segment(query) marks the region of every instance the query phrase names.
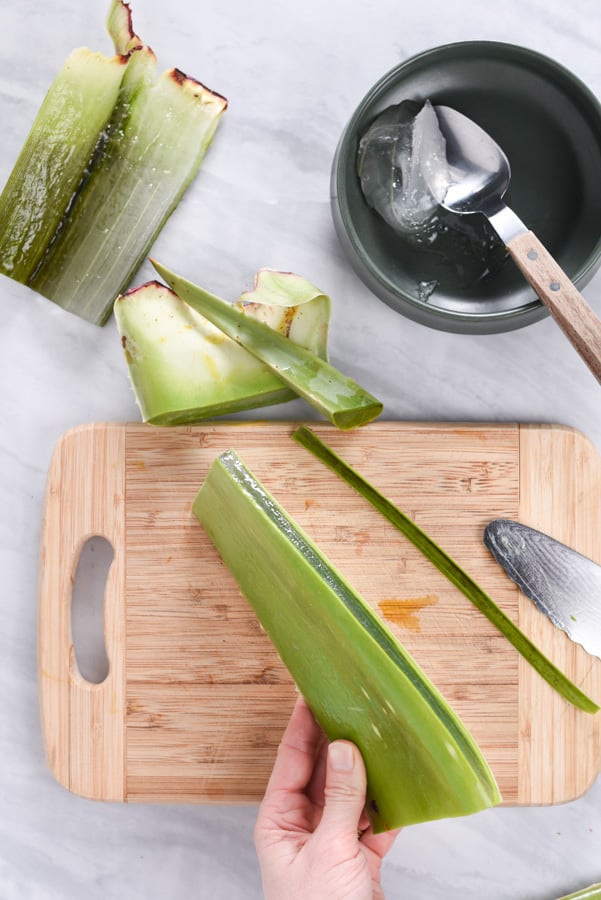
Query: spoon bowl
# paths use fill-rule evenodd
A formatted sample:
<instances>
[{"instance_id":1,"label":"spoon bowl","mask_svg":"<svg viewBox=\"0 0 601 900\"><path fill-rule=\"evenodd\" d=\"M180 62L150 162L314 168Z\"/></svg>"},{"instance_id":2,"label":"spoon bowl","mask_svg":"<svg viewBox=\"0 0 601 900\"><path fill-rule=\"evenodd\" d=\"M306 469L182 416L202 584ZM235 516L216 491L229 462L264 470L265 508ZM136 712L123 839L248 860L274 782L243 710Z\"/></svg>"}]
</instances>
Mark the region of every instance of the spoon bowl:
<instances>
[{"instance_id":1,"label":"spoon bowl","mask_svg":"<svg viewBox=\"0 0 601 900\"><path fill-rule=\"evenodd\" d=\"M439 203L450 211L461 214L483 211L492 198L502 198L508 189L511 178L511 168L507 156L495 141L475 122L456 110L444 105L437 105L435 109L441 131L446 141L446 155L452 181L444 195L435 197Z\"/></svg>"}]
</instances>

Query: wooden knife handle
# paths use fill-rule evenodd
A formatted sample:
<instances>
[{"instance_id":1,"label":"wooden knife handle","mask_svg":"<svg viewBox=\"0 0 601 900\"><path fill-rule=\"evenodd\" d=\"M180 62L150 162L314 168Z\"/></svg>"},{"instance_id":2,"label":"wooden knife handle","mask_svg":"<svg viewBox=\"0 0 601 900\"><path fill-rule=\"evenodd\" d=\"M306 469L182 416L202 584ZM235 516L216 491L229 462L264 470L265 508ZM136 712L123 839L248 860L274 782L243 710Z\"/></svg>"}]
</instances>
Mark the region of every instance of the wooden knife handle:
<instances>
[{"instance_id":1,"label":"wooden knife handle","mask_svg":"<svg viewBox=\"0 0 601 900\"><path fill-rule=\"evenodd\" d=\"M38 647L41 718L48 761L57 780L70 790L85 797L118 800L125 799L125 671L124 658L125 624L123 539L124 517L125 430L117 426L93 425L74 429L63 436L55 449L48 474L42 525L39 594ZM76 664L71 625L72 588L81 551L88 538L102 536L112 544L114 556L106 582L104 612L105 645L109 664L109 674L101 684L93 684L83 679Z\"/></svg>"},{"instance_id":2,"label":"wooden knife handle","mask_svg":"<svg viewBox=\"0 0 601 900\"><path fill-rule=\"evenodd\" d=\"M513 239L507 246L507 250L541 300L548 308L559 326L598 380L601 383L601 321L590 307L562 269L534 234L529 231Z\"/></svg>"}]
</instances>

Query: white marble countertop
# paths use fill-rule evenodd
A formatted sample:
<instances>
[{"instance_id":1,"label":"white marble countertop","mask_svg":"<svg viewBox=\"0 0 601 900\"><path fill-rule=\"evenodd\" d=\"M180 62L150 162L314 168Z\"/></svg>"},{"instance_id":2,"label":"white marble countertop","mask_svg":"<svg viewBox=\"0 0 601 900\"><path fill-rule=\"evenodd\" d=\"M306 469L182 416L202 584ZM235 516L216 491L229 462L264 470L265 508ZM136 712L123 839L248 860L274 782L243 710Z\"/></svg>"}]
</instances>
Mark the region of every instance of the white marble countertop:
<instances>
[{"instance_id":1,"label":"white marble countertop","mask_svg":"<svg viewBox=\"0 0 601 900\"><path fill-rule=\"evenodd\" d=\"M302 4L236 0L199 4L190 0L133 0L135 28L156 51L161 67L176 65L229 98L229 109L197 181L159 239L154 254L176 270L193 273L214 292L232 299L251 284L256 269L266 266L299 272L333 297L330 358L385 401L386 416L393 419L556 422L582 429L601 451L601 396L598 386L550 319L513 334L474 338L432 331L402 318L371 295L349 268L336 241L329 209L329 166L342 128L369 87L396 63L430 46L468 38L512 41L546 53L568 67L601 98L600 12L597 0L573 0L569 5L538 0L493 4L431 0L399 5L395 0L370 0L354 5L342 0L306 0ZM165 807L99 804L73 797L55 783L45 764L38 713L36 642L38 543L45 475L53 445L64 429L83 422L138 419L113 321L104 330L85 324L6 278L1 278L0 381L0 570L2 574L0 749L0 894L3 900L157 900L170 897L239 900L262 896L252 840L254 807ZM407 828L386 861L384 878L388 898L487 900L550 900L601 878L601 782L584 797L564 806L528 809L500 808L466 819ZM111 52L103 22L109 3L69 0L5 2L0 7L0 184L5 181L45 91L70 50L81 45ZM307 418L307 408L298 401L269 413L282 418ZM601 314L601 273L583 291ZM146 266L135 281L152 277Z\"/></svg>"}]
</instances>

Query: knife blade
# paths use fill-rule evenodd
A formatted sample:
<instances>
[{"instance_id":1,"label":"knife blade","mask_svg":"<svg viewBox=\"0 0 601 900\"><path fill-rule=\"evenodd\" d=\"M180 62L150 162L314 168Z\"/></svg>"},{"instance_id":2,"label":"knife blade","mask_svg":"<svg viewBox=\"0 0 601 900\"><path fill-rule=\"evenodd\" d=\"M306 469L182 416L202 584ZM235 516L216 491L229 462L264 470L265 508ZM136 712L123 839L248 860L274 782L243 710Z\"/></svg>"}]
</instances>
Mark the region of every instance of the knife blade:
<instances>
[{"instance_id":1,"label":"knife blade","mask_svg":"<svg viewBox=\"0 0 601 900\"><path fill-rule=\"evenodd\" d=\"M601 566L543 532L509 519L495 519L486 526L483 537L484 543L497 561L521 590L553 623L589 653L601 659Z\"/></svg>"}]
</instances>

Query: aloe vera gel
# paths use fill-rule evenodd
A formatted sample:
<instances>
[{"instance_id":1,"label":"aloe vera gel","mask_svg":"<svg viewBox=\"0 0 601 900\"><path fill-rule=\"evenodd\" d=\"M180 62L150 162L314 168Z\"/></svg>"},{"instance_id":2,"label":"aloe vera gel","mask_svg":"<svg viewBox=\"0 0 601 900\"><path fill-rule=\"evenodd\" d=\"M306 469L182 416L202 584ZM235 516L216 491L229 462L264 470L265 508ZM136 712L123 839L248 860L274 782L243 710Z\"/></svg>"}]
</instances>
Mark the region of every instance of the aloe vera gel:
<instances>
[{"instance_id":1,"label":"aloe vera gel","mask_svg":"<svg viewBox=\"0 0 601 900\"><path fill-rule=\"evenodd\" d=\"M445 140L440 130L435 110L428 100L424 105L411 101L404 101L387 108L373 121L360 140L357 162L357 169L362 191L367 203L396 235L400 252L410 252L421 299L427 302L439 286L444 289L470 288L499 271L507 257L503 244L485 218L478 215L462 217L445 210L436 202L437 188L452 184L452 173L447 161Z\"/></svg>"}]
</instances>

